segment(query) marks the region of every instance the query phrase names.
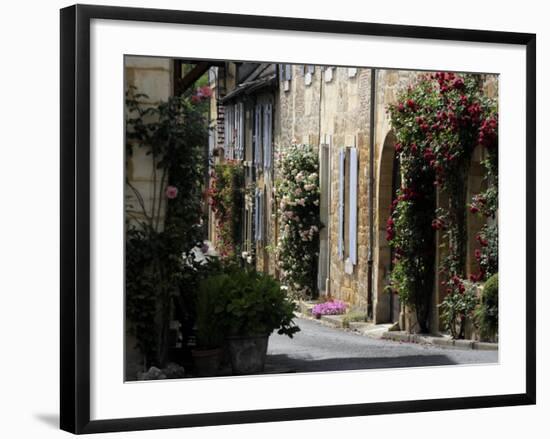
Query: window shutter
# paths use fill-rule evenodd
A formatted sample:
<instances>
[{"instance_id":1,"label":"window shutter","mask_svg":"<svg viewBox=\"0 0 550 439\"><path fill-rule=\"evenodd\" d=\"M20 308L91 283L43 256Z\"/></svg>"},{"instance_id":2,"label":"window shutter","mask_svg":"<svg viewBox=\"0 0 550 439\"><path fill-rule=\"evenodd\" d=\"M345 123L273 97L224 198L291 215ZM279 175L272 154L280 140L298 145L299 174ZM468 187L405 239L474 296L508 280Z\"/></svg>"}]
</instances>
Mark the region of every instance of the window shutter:
<instances>
[{"instance_id":1,"label":"window shutter","mask_svg":"<svg viewBox=\"0 0 550 439\"><path fill-rule=\"evenodd\" d=\"M307 73L313 74L315 70L315 66L313 65L307 65Z\"/></svg>"},{"instance_id":2,"label":"window shutter","mask_svg":"<svg viewBox=\"0 0 550 439\"><path fill-rule=\"evenodd\" d=\"M292 78L292 64L285 64L285 80L290 81Z\"/></svg>"},{"instance_id":3,"label":"window shutter","mask_svg":"<svg viewBox=\"0 0 550 439\"><path fill-rule=\"evenodd\" d=\"M244 103L240 102L239 105L238 136L239 134L238 141L238 149L236 158L239 160L242 160L244 156L244 135L245 129L244 131L245 120L244 107Z\"/></svg>"},{"instance_id":4,"label":"window shutter","mask_svg":"<svg viewBox=\"0 0 550 439\"><path fill-rule=\"evenodd\" d=\"M265 169L271 169L272 145L272 105L267 103L264 107L264 117L263 121L264 123L263 142L264 146L263 157L263 165Z\"/></svg>"},{"instance_id":5,"label":"window shutter","mask_svg":"<svg viewBox=\"0 0 550 439\"><path fill-rule=\"evenodd\" d=\"M264 200L263 193L264 192L260 191L259 196L259 210L260 208L259 216L259 241L263 243L264 229Z\"/></svg>"},{"instance_id":6,"label":"window shutter","mask_svg":"<svg viewBox=\"0 0 550 439\"><path fill-rule=\"evenodd\" d=\"M357 148L350 148L349 179L349 184L350 188L349 195L349 256L351 263L355 265L357 262L357 189L358 191L357 183L358 171Z\"/></svg>"},{"instance_id":7,"label":"window shutter","mask_svg":"<svg viewBox=\"0 0 550 439\"><path fill-rule=\"evenodd\" d=\"M339 186L338 209L338 216L339 220L338 227L338 255L339 259L343 259L344 255L344 204L345 168L345 148L340 148L339 153Z\"/></svg>"},{"instance_id":8,"label":"window shutter","mask_svg":"<svg viewBox=\"0 0 550 439\"><path fill-rule=\"evenodd\" d=\"M254 236L256 242L258 240L259 230L259 199L258 190L256 187L254 198Z\"/></svg>"},{"instance_id":9,"label":"window shutter","mask_svg":"<svg viewBox=\"0 0 550 439\"><path fill-rule=\"evenodd\" d=\"M229 107L225 107L224 110L224 148L227 153L228 148L229 138Z\"/></svg>"},{"instance_id":10,"label":"window shutter","mask_svg":"<svg viewBox=\"0 0 550 439\"><path fill-rule=\"evenodd\" d=\"M260 151L261 137L261 107L258 103L255 107L254 130L254 165L259 166Z\"/></svg>"}]
</instances>

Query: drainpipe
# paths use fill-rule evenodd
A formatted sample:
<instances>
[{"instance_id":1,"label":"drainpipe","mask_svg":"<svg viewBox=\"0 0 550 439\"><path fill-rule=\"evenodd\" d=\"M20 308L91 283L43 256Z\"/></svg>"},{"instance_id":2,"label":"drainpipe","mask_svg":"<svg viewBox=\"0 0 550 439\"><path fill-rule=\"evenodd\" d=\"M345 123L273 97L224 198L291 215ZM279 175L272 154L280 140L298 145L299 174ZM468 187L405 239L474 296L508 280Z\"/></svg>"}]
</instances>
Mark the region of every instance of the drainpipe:
<instances>
[{"instance_id":1,"label":"drainpipe","mask_svg":"<svg viewBox=\"0 0 550 439\"><path fill-rule=\"evenodd\" d=\"M368 191L368 205L369 227L368 265L367 292L367 312L371 319L373 317L373 258L374 236L374 174L375 144L375 119L376 97L376 68L371 68L370 110L369 149Z\"/></svg>"}]
</instances>

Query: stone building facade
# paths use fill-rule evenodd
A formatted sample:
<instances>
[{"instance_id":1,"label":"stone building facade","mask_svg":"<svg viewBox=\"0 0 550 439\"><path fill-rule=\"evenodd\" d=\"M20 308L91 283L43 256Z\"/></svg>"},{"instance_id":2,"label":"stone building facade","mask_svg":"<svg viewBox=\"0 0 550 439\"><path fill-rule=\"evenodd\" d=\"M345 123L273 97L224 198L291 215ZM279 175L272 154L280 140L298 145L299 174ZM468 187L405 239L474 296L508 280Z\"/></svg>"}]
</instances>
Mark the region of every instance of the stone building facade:
<instances>
[{"instance_id":1,"label":"stone building facade","mask_svg":"<svg viewBox=\"0 0 550 439\"><path fill-rule=\"evenodd\" d=\"M414 82L421 73L412 71L328 66L217 62L210 65L208 72L212 93L210 109L210 163L227 159L242 161L245 169L246 197L242 236L242 250L254 255L256 269L278 275L275 251L279 235L278 201L275 197L275 184L279 176L279 153L294 143L315 145L319 153L321 200L321 219L325 226L320 233L320 247L318 289L320 294L343 300L370 313L375 323L400 321L402 326L414 331L414 318L406 318L407 310L401 307L397 296L386 291L391 269L391 251L385 237L385 225L399 178L394 146L395 138L391 130L387 106L396 101L399 92ZM149 95L152 104L165 100L175 92L174 79L175 61L163 58L127 57L126 62L126 83ZM145 194L153 186L149 157L133 156L127 161L127 177ZM475 151L468 182L469 193L478 193L484 183L482 150ZM469 215L468 270L474 271L475 234L483 225L476 217ZM487 75L484 79L484 90L489 97L498 97L498 77ZM216 242L216 225L211 213L208 222L208 239ZM443 297L435 280L432 311L436 310ZM439 328L438 313L432 312L432 328ZM444 250L438 250L438 262L445 256ZM127 191L128 200L133 195Z\"/></svg>"},{"instance_id":2,"label":"stone building facade","mask_svg":"<svg viewBox=\"0 0 550 439\"><path fill-rule=\"evenodd\" d=\"M394 146L395 138L392 132L387 107L396 101L399 92L415 82L421 72L348 67L272 64L271 73L276 72L276 80L269 90L269 98L272 103L272 131L271 142L272 166L268 173L257 168L254 158L254 115L246 110L242 128L250 134L244 136L245 163L253 162L248 183L252 183L265 195L262 204L249 203L249 209L260 208L264 235L259 239L250 239L244 248L254 247L257 269L277 275L277 268L273 250L277 244L279 222L273 186L278 177L278 153L294 143L315 145L319 152L321 199L321 219L325 226L321 233L318 288L321 294L340 299L370 313L375 323L400 321L401 326L414 331L414 317L401 307L397 295L387 291L392 255L385 237L385 225L399 178ZM481 151L476 151L472 162L468 186L471 194L478 192L484 183ZM468 274L474 271L475 234L483 225L477 217L469 216ZM431 328L439 328L437 306L443 298L436 278L432 307ZM487 95L497 97L497 76L484 77L484 88ZM254 79L236 73L235 87L245 87ZM224 139L225 154L234 157L232 139ZM233 67L237 72L245 67L251 71L251 66L237 64ZM250 92L245 99L258 99L258 92ZM438 250L438 264L443 260L445 250ZM248 222L250 228L258 227L257 223Z\"/></svg>"}]
</instances>

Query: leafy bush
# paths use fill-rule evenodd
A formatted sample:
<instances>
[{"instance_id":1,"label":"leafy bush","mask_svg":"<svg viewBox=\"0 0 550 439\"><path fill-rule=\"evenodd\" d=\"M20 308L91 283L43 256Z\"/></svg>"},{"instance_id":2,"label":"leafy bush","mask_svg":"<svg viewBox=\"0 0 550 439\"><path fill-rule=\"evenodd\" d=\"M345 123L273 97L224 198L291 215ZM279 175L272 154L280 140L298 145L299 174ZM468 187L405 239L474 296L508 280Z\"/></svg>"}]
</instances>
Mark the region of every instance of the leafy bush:
<instances>
[{"instance_id":1,"label":"leafy bush","mask_svg":"<svg viewBox=\"0 0 550 439\"><path fill-rule=\"evenodd\" d=\"M300 330L293 321L296 305L287 298L278 281L269 275L249 270L234 267L225 273L207 278L201 284L201 290L209 290L216 298L216 304L212 318L218 321L225 335L258 335L271 334L275 329L280 334L284 334L292 338L293 334Z\"/></svg>"},{"instance_id":2,"label":"leafy bush","mask_svg":"<svg viewBox=\"0 0 550 439\"><path fill-rule=\"evenodd\" d=\"M477 286L473 283L465 281L455 276L451 281L454 285L450 292L439 306L442 308L441 317L442 321L446 329L450 332L453 339L464 339L465 335L466 318L473 318L473 312L478 302L476 292Z\"/></svg>"},{"instance_id":3,"label":"leafy bush","mask_svg":"<svg viewBox=\"0 0 550 439\"><path fill-rule=\"evenodd\" d=\"M213 349L221 346L224 337L220 323L218 319L213 318L216 308L220 301L219 294L219 290L209 288L208 282L201 282L196 302L196 321L197 329L196 333L197 341L197 347L200 349Z\"/></svg>"},{"instance_id":4,"label":"leafy bush","mask_svg":"<svg viewBox=\"0 0 550 439\"><path fill-rule=\"evenodd\" d=\"M146 366L154 365L162 366L166 363L170 320L174 312L180 316L194 315L194 303L186 300L196 294L183 291L181 287L183 278L192 276L199 272L190 268L191 253L196 246L200 246L203 238L202 213L202 197L204 170L204 145L208 140L207 99L202 97L198 100L189 94L171 97L165 102L152 106L147 101L147 96L137 92L136 88L130 88L126 95L126 152L128 161L139 148L150 158L150 172L153 177L145 195L128 177L126 183L126 300L127 332L136 336L137 347L145 357Z\"/></svg>"},{"instance_id":5,"label":"leafy bush","mask_svg":"<svg viewBox=\"0 0 550 439\"><path fill-rule=\"evenodd\" d=\"M241 219L243 214L244 202L243 183L244 185L244 168L240 162L228 160L215 165L211 176L209 194L209 201L216 220L217 230L217 238L216 247L222 257L227 257L231 258L238 254L238 250L237 246L240 241L241 227Z\"/></svg>"},{"instance_id":6,"label":"leafy bush","mask_svg":"<svg viewBox=\"0 0 550 439\"><path fill-rule=\"evenodd\" d=\"M476 320L480 333L481 339L487 341L493 341L496 339L498 332L498 316L499 312L498 307L498 273L489 278L485 283L481 297L480 304L475 313Z\"/></svg>"},{"instance_id":7,"label":"leafy bush","mask_svg":"<svg viewBox=\"0 0 550 439\"><path fill-rule=\"evenodd\" d=\"M312 310L312 314L317 318L323 315L337 315L344 314L346 310L347 306L345 303L339 300L330 300L325 302L321 303L315 305Z\"/></svg>"}]
</instances>

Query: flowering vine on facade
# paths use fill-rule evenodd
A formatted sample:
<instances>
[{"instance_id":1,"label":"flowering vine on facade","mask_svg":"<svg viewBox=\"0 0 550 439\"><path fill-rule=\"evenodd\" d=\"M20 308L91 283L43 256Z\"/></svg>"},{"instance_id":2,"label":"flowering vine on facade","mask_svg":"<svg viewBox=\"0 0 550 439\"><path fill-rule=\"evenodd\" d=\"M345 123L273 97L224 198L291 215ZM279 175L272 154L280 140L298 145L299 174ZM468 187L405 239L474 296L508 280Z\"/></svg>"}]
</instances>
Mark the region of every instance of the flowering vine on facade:
<instances>
[{"instance_id":1,"label":"flowering vine on facade","mask_svg":"<svg viewBox=\"0 0 550 439\"><path fill-rule=\"evenodd\" d=\"M277 254L283 282L288 286L290 292L297 297L313 297L316 292L317 270L317 261L319 250L319 232L321 227L319 207L320 199L318 168L318 157L316 149L309 145L294 144L280 156L281 177L277 184L277 196L279 200L279 209L281 233L278 243Z\"/></svg>"}]
</instances>

